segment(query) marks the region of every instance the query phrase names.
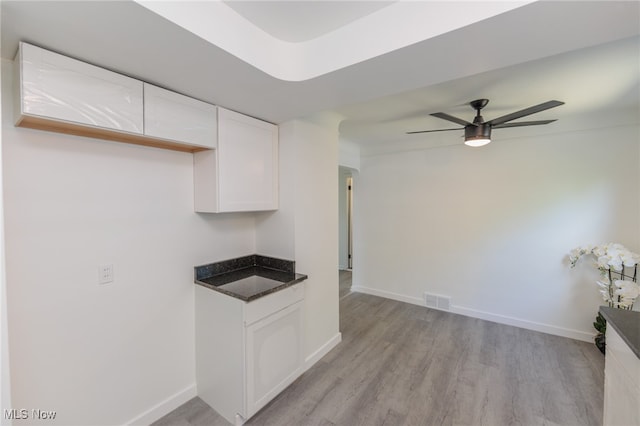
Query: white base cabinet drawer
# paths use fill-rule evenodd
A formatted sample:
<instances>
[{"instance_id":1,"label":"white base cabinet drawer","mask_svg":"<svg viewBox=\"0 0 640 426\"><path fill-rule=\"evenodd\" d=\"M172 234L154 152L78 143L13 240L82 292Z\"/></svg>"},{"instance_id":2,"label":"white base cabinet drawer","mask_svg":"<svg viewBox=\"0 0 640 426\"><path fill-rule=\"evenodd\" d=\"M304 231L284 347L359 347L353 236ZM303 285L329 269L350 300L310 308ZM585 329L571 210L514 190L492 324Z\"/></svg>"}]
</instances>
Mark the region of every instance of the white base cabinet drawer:
<instances>
[{"instance_id":1,"label":"white base cabinet drawer","mask_svg":"<svg viewBox=\"0 0 640 426\"><path fill-rule=\"evenodd\" d=\"M304 299L304 287L302 283L291 286L269 295L260 298L244 305L244 325L248 326L268 316Z\"/></svg>"}]
</instances>

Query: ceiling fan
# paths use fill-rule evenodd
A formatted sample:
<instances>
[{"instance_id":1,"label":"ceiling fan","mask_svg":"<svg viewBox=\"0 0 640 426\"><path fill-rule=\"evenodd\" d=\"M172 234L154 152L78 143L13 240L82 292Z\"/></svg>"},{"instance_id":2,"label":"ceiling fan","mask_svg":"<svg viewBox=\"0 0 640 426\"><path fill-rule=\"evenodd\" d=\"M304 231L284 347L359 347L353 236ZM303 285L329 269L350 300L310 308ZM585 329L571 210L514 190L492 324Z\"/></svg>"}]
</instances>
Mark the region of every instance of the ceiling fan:
<instances>
[{"instance_id":1,"label":"ceiling fan","mask_svg":"<svg viewBox=\"0 0 640 426\"><path fill-rule=\"evenodd\" d=\"M562 101L552 100L499 117L489 121L485 122L481 115L481 111L488 103L489 99L480 99L469 102L469 105L477 111L473 123L442 112L433 113L429 115L462 125L465 127L444 129L415 131L406 132L410 134L445 131L458 130L464 129L465 133L465 144L471 146L476 147L485 145L491 142L491 130L495 128L502 128L539 125L548 124L557 120L546 120L532 121L509 123L510 121L565 104Z\"/></svg>"}]
</instances>

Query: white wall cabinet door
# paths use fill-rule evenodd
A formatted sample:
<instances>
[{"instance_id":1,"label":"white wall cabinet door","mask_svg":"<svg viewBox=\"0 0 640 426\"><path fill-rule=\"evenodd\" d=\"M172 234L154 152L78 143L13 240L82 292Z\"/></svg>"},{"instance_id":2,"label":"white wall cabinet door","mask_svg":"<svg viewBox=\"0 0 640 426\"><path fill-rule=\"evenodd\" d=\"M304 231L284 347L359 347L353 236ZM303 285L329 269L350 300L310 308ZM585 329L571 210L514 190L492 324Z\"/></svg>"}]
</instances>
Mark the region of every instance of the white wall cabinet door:
<instances>
[{"instance_id":1,"label":"white wall cabinet door","mask_svg":"<svg viewBox=\"0 0 640 426\"><path fill-rule=\"evenodd\" d=\"M278 126L266 122L218 107L218 144L215 152L199 152L194 154L195 208L197 212L233 212L274 210L278 208Z\"/></svg>"},{"instance_id":2,"label":"white wall cabinet door","mask_svg":"<svg viewBox=\"0 0 640 426\"><path fill-rule=\"evenodd\" d=\"M21 42L16 60L16 76L19 80L16 86L18 93L16 97L18 104L16 122L21 121L25 115L138 134L143 134L143 83L139 81L114 72Z\"/></svg>"},{"instance_id":3,"label":"white wall cabinet door","mask_svg":"<svg viewBox=\"0 0 640 426\"><path fill-rule=\"evenodd\" d=\"M277 209L278 205L278 129L275 125L231 111L219 107L219 137L218 152L220 157L219 164L219 197L221 211L246 211L269 210Z\"/></svg>"},{"instance_id":4,"label":"white wall cabinet door","mask_svg":"<svg viewBox=\"0 0 640 426\"><path fill-rule=\"evenodd\" d=\"M217 142L217 110L215 106L144 82L144 135L179 142L210 149L216 148Z\"/></svg>"},{"instance_id":5,"label":"white wall cabinet door","mask_svg":"<svg viewBox=\"0 0 640 426\"><path fill-rule=\"evenodd\" d=\"M303 366L302 329L302 302L298 302L270 316L247 327L246 334L247 354L246 358L247 380L247 412L248 418L254 414L297 378L301 374Z\"/></svg>"}]
</instances>

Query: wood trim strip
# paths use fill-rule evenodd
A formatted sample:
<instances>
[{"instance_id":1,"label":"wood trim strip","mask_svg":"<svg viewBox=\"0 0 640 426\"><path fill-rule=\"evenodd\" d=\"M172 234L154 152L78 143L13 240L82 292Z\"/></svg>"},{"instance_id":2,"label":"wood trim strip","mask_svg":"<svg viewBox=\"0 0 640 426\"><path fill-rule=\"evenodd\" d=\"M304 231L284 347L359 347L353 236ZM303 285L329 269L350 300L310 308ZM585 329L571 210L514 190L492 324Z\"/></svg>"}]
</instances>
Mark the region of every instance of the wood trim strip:
<instances>
[{"instance_id":1,"label":"wood trim strip","mask_svg":"<svg viewBox=\"0 0 640 426\"><path fill-rule=\"evenodd\" d=\"M117 142L134 144L158 148L191 153L208 150L208 148L164 140L147 136L117 131L104 128L94 127L40 117L27 115L22 115L16 123L16 127L21 127L66 134L95 138Z\"/></svg>"}]
</instances>

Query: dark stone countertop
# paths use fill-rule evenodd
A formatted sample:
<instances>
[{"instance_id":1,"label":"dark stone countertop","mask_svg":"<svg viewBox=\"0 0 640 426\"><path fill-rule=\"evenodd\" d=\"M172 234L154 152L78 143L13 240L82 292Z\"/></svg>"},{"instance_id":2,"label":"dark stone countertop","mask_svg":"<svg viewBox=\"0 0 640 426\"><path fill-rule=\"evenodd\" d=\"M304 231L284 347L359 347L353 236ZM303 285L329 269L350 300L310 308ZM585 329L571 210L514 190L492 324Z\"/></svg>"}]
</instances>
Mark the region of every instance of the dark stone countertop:
<instances>
[{"instance_id":1,"label":"dark stone countertop","mask_svg":"<svg viewBox=\"0 0 640 426\"><path fill-rule=\"evenodd\" d=\"M640 359L640 312L621 309L603 306L600 307L600 312L607 321L607 326L612 326L635 354Z\"/></svg>"},{"instance_id":2,"label":"dark stone countertop","mask_svg":"<svg viewBox=\"0 0 640 426\"><path fill-rule=\"evenodd\" d=\"M295 262L258 255L252 255L194 267L195 283L238 299L249 302L291 286L307 279L306 275L295 273Z\"/></svg>"}]
</instances>

